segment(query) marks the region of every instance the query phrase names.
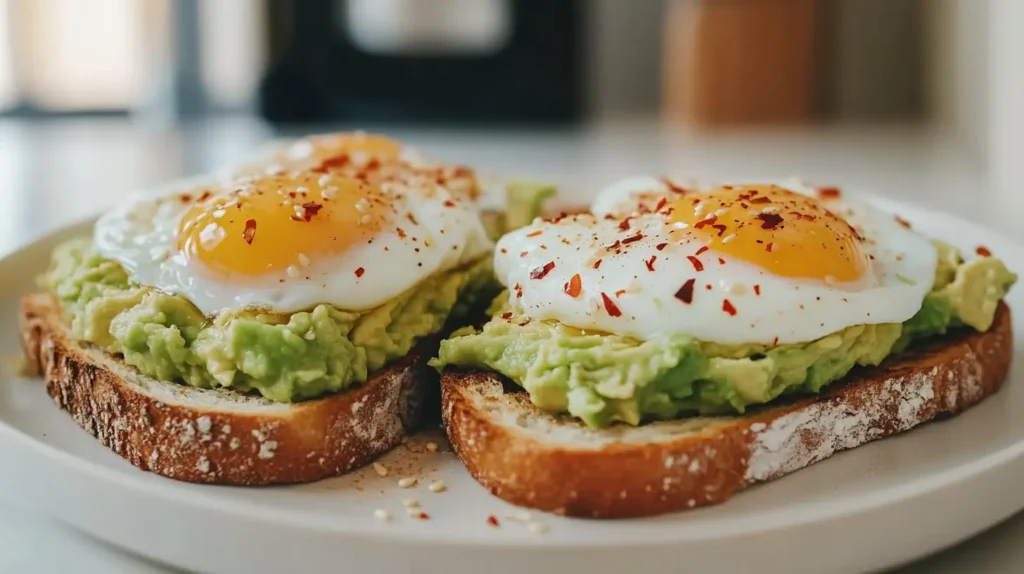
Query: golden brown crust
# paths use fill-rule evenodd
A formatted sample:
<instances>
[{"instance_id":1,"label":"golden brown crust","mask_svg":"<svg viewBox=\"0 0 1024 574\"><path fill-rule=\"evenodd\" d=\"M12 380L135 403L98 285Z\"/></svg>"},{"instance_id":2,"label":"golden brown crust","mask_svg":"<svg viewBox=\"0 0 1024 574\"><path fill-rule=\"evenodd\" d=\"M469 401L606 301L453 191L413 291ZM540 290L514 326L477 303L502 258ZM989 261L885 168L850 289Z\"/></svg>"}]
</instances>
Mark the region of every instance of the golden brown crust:
<instances>
[{"instance_id":1,"label":"golden brown crust","mask_svg":"<svg viewBox=\"0 0 1024 574\"><path fill-rule=\"evenodd\" d=\"M22 299L19 327L26 358L44 377L50 396L82 427L136 467L181 481L236 485L257 485L310 482L342 474L368 463L397 444L418 423L427 393L436 391L436 373L426 365L437 345L437 338L423 341L406 357L377 372L360 387L322 399L288 405L276 404L227 391L202 390L149 379L92 346L83 346L69 337L51 297L35 293Z\"/></svg>"},{"instance_id":2,"label":"golden brown crust","mask_svg":"<svg viewBox=\"0 0 1024 574\"><path fill-rule=\"evenodd\" d=\"M442 376L442 413L451 443L471 474L493 494L511 503L572 516L604 518L653 515L723 502L737 491L755 483L774 479L819 461L836 452L901 432L942 415L957 414L998 390L1009 369L1013 348L1010 309L1001 303L993 327L985 333L964 331L885 362L878 368L862 370L818 396L731 418L704 419L699 428L684 428L680 422L655 423L634 429L615 428L592 431L565 417L556 417L536 411L522 392L503 392L500 381L489 373L448 370Z\"/></svg>"}]
</instances>

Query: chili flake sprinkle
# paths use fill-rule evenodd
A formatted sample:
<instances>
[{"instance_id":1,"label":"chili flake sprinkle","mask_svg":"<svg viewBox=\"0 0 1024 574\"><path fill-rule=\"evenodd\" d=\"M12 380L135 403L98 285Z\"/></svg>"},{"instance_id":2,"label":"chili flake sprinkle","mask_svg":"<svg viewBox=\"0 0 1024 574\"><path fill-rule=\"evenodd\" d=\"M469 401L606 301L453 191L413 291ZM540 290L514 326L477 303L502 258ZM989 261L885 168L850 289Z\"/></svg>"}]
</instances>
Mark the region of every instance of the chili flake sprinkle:
<instances>
[{"instance_id":1,"label":"chili flake sprinkle","mask_svg":"<svg viewBox=\"0 0 1024 574\"><path fill-rule=\"evenodd\" d=\"M770 203L771 199L766 196L759 197L753 198L748 201L752 204L761 204Z\"/></svg>"},{"instance_id":2,"label":"chili flake sprinkle","mask_svg":"<svg viewBox=\"0 0 1024 574\"><path fill-rule=\"evenodd\" d=\"M580 295L582 290L581 279L580 274L575 274L569 279L571 280L564 285L564 292L574 299Z\"/></svg>"},{"instance_id":3,"label":"chili flake sprinkle","mask_svg":"<svg viewBox=\"0 0 1024 574\"><path fill-rule=\"evenodd\" d=\"M323 205L315 202L306 202L301 205L303 212L303 217L304 221L309 222L322 209Z\"/></svg>"},{"instance_id":4,"label":"chili flake sprinkle","mask_svg":"<svg viewBox=\"0 0 1024 574\"><path fill-rule=\"evenodd\" d=\"M703 265L699 259L692 255L688 255L687 258L693 266L696 271L700 272L704 269Z\"/></svg>"},{"instance_id":5,"label":"chili flake sprinkle","mask_svg":"<svg viewBox=\"0 0 1024 574\"><path fill-rule=\"evenodd\" d=\"M511 318L512 317L512 313L510 312L506 312L501 315L501 318L507 320Z\"/></svg>"},{"instance_id":6,"label":"chili flake sprinkle","mask_svg":"<svg viewBox=\"0 0 1024 574\"><path fill-rule=\"evenodd\" d=\"M760 285L759 284L755 284L753 287L754 293L759 296L761 293Z\"/></svg>"},{"instance_id":7,"label":"chili flake sprinkle","mask_svg":"<svg viewBox=\"0 0 1024 574\"><path fill-rule=\"evenodd\" d=\"M612 317L618 317L622 315L621 311L608 295L601 291L601 296L606 312Z\"/></svg>"},{"instance_id":8,"label":"chili flake sprinkle","mask_svg":"<svg viewBox=\"0 0 1024 574\"><path fill-rule=\"evenodd\" d=\"M595 269L599 269L603 260L602 259L598 259L594 262L593 267Z\"/></svg>"},{"instance_id":9,"label":"chili flake sprinkle","mask_svg":"<svg viewBox=\"0 0 1024 574\"><path fill-rule=\"evenodd\" d=\"M243 238L247 244L251 245L254 239L255 234L257 225L255 219L248 219L245 223L245 227L243 233Z\"/></svg>"},{"instance_id":10,"label":"chili flake sprinkle","mask_svg":"<svg viewBox=\"0 0 1024 574\"><path fill-rule=\"evenodd\" d=\"M702 246L696 251L695 256L699 256L703 253L709 250L707 249L710 249L706 246Z\"/></svg>"},{"instance_id":11,"label":"chili flake sprinkle","mask_svg":"<svg viewBox=\"0 0 1024 574\"><path fill-rule=\"evenodd\" d=\"M530 279L542 279L555 267L555 263L553 261L547 263L541 267L537 267L531 270L530 275Z\"/></svg>"},{"instance_id":12,"label":"chili flake sprinkle","mask_svg":"<svg viewBox=\"0 0 1024 574\"><path fill-rule=\"evenodd\" d=\"M827 186L825 187L820 187L816 189L817 195L821 198L827 198L832 199L841 197L841 191L839 188L832 186Z\"/></svg>"},{"instance_id":13,"label":"chili flake sprinkle","mask_svg":"<svg viewBox=\"0 0 1024 574\"><path fill-rule=\"evenodd\" d=\"M687 280L675 294L674 296L685 304L690 304L693 299L693 295L695 279L692 278Z\"/></svg>"},{"instance_id":14,"label":"chili flake sprinkle","mask_svg":"<svg viewBox=\"0 0 1024 574\"><path fill-rule=\"evenodd\" d=\"M634 235L626 238L622 240L622 244L627 244L635 242L640 240L644 237L642 233L639 232Z\"/></svg>"},{"instance_id":15,"label":"chili flake sprinkle","mask_svg":"<svg viewBox=\"0 0 1024 574\"><path fill-rule=\"evenodd\" d=\"M624 219L618 224L618 226L619 230L624 231L628 230L630 227L629 219L628 217Z\"/></svg>"},{"instance_id":16,"label":"chili flake sprinkle","mask_svg":"<svg viewBox=\"0 0 1024 574\"><path fill-rule=\"evenodd\" d=\"M543 232L543 230L536 230L527 234L526 237L535 237L541 235Z\"/></svg>"},{"instance_id":17,"label":"chili flake sprinkle","mask_svg":"<svg viewBox=\"0 0 1024 574\"><path fill-rule=\"evenodd\" d=\"M754 217L762 222L761 228L769 230L775 229L778 225L782 223L783 219L781 216L776 213L760 213Z\"/></svg>"},{"instance_id":18,"label":"chili flake sprinkle","mask_svg":"<svg viewBox=\"0 0 1024 574\"><path fill-rule=\"evenodd\" d=\"M895 221L900 225L905 228L907 229L911 229L911 225L910 222L903 218L899 216L894 216Z\"/></svg>"},{"instance_id":19,"label":"chili flake sprinkle","mask_svg":"<svg viewBox=\"0 0 1024 574\"><path fill-rule=\"evenodd\" d=\"M987 247L983 246L978 246L975 251L976 251L977 255L984 257L991 257L992 253Z\"/></svg>"},{"instance_id":20,"label":"chili flake sprinkle","mask_svg":"<svg viewBox=\"0 0 1024 574\"><path fill-rule=\"evenodd\" d=\"M489 526L495 527L499 527L501 525L500 524L497 518L493 515L489 515L486 521Z\"/></svg>"},{"instance_id":21,"label":"chili flake sprinkle","mask_svg":"<svg viewBox=\"0 0 1024 574\"><path fill-rule=\"evenodd\" d=\"M737 310L733 305L728 299L724 299L722 308L724 312L728 313L730 316L734 316L737 314Z\"/></svg>"},{"instance_id":22,"label":"chili flake sprinkle","mask_svg":"<svg viewBox=\"0 0 1024 574\"><path fill-rule=\"evenodd\" d=\"M654 264L658 256L654 255L644 262L648 270L649 271L653 272L655 269Z\"/></svg>"},{"instance_id":23,"label":"chili flake sprinkle","mask_svg":"<svg viewBox=\"0 0 1024 574\"><path fill-rule=\"evenodd\" d=\"M356 269L354 273L357 278L361 278L364 274L366 270L362 267L360 267Z\"/></svg>"},{"instance_id":24,"label":"chili flake sprinkle","mask_svg":"<svg viewBox=\"0 0 1024 574\"><path fill-rule=\"evenodd\" d=\"M659 251L661 251L665 249L666 246L667 248L667 243L660 243L656 245L656 249Z\"/></svg>"}]
</instances>

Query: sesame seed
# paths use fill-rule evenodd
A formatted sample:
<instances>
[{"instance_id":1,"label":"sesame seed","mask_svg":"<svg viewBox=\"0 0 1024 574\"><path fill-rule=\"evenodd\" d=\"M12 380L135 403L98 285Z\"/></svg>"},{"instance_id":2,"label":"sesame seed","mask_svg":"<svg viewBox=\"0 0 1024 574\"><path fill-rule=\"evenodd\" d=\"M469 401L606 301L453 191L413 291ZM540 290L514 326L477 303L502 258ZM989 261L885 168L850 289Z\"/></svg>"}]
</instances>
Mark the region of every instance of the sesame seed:
<instances>
[{"instance_id":1,"label":"sesame seed","mask_svg":"<svg viewBox=\"0 0 1024 574\"><path fill-rule=\"evenodd\" d=\"M298 268L293 265L287 267L286 272L288 276L292 278L296 278L299 276L299 272Z\"/></svg>"},{"instance_id":2,"label":"sesame seed","mask_svg":"<svg viewBox=\"0 0 1024 574\"><path fill-rule=\"evenodd\" d=\"M730 234L723 238L721 242L722 244L726 244L733 240L736 237L735 234Z\"/></svg>"},{"instance_id":3,"label":"sesame seed","mask_svg":"<svg viewBox=\"0 0 1024 574\"><path fill-rule=\"evenodd\" d=\"M374 462L372 466L374 471L381 477L386 477L388 474L388 469L382 464L378 462Z\"/></svg>"},{"instance_id":4,"label":"sesame seed","mask_svg":"<svg viewBox=\"0 0 1024 574\"><path fill-rule=\"evenodd\" d=\"M416 499L411 498L403 500L403 505L408 509L418 509L420 506L420 502Z\"/></svg>"},{"instance_id":5,"label":"sesame seed","mask_svg":"<svg viewBox=\"0 0 1024 574\"><path fill-rule=\"evenodd\" d=\"M303 208L299 205L293 205L293 209L295 216L304 219L305 217L305 209Z\"/></svg>"},{"instance_id":6,"label":"sesame seed","mask_svg":"<svg viewBox=\"0 0 1024 574\"><path fill-rule=\"evenodd\" d=\"M374 515L377 519L382 521L387 522L391 520L391 514L387 510L378 508L374 511Z\"/></svg>"},{"instance_id":7,"label":"sesame seed","mask_svg":"<svg viewBox=\"0 0 1024 574\"><path fill-rule=\"evenodd\" d=\"M447 490L446 484L441 481L436 481L429 484L428 489L433 493L440 493Z\"/></svg>"},{"instance_id":8,"label":"sesame seed","mask_svg":"<svg viewBox=\"0 0 1024 574\"><path fill-rule=\"evenodd\" d=\"M367 214L368 215L363 215L360 219L359 224L364 225L369 224L372 220L371 216Z\"/></svg>"},{"instance_id":9,"label":"sesame seed","mask_svg":"<svg viewBox=\"0 0 1024 574\"><path fill-rule=\"evenodd\" d=\"M531 515L529 512L522 509L510 509L505 515L506 518L515 521L526 523L530 521Z\"/></svg>"},{"instance_id":10,"label":"sesame seed","mask_svg":"<svg viewBox=\"0 0 1024 574\"><path fill-rule=\"evenodd\" d=\"M295 189L296 193L305 194L309 193L309 188L302 186L300 186Z\"/></svg>"},{"instance_id":11,"label":"sesame seed","mask_svg":"<svg viewBox=\"0 0 1024 574\"><path fill-rule=\"evenodd\" d=\"M369 203L364 197L358 200L355 205L355 209L361 213L365 212L369 207Z\"/></svg>"},{"instance_id":12,"label":"sesame seed","mask_svg":"<svg viewBox=\"0 0 1024 574\"><path fill-rule=\"evenodd\" d=\"M528 523L527 527L530 532L539 534L544 533L548 531L548 527L546 523L534 521Z\"/></svg>"},{"instance_id":13,"label":"sesame seed","mask_svg":"<svg viewBox=\"0 0 1024 574\"><path fill-rule=\"evenodd\" d=\"M336 198L337 188L335 187L326 187L321 190L320 194L323 199L330 200Z\"/></svg>"},{"instance_id":14,"label":"sesame seed","mask_svg":"<svg viewBox=\"0 0 1024 574\"><path fill-rule=\"evenodd\" d=\"M303 253L299 253L298 256L298 260L300 264L304 267L309 265L310 261L308 257Z\"/></svg>"},{"instance_id":15,"label":"sesame seed","mask_svg":"<svg viewBox=\"0 0 1024 574\"><path fill-rule=\"evenodd\" d=\"M438 447L437 443L433 442L428 442L426 445L426 450L430 452L436 452L438 451Z\"/></svg>"},{"instance_id":16,"label":"sesame seed","mask_svg":"<svg viewBox=\"0 0 1024 574\"><path fill-rule=\"evenodd\" d=\"M404 477L398 480L398 486L401 488L410 488L416 485L417 481L417 477Z\"/></svg>"}]
</instances>

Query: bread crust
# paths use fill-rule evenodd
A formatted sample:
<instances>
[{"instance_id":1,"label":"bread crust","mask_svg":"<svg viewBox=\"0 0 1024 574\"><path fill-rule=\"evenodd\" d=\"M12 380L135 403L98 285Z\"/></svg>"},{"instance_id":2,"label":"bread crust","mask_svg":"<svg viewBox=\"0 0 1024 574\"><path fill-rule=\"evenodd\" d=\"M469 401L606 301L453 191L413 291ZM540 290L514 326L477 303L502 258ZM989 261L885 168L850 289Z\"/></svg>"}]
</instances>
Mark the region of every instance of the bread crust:
<instances>
[{"instance_id":1,"label":"bread crust","mask_svg":"<svg viewBox=\"0 0 1024 574\"><path fill-rule=\"evenodd\" d=\"M242 395L236 392L196 389L145 377L124 363L93 346L81 344L70 337L58 307L49 295L36 293L22 298L19 321L22 345L30 364L40 372L55 403L102 443L137 467L180 481L232 485L260 485L309 482L340 475L364 465L398 444L418 424L427 395L437 392L437 373L425 364L435 352L439 337L424 339L407 356L374 373L362 386L321 399L285 405Z\"/></svg>"},{"instance_id":2,"label":"bread crust","mask_svg":"<svg viewBox=\"0 0 1024 574\"><path fill-rule=\"evenodd\" d=\"M570 516L602 518L648 516L723 502L745 487L799 470L838 452L907 430L940 416L957 414L998 390L1008 373L1013 351L1010 309L1002 302L989 332L961 331L891 359L876 368L858 370L817 396L749 412L746 416L709 419L700 428L683 430L682 423L669 421L633 428L620 425L592 431L577 421L540 412L530 404L526 393L505 390L496 375L479 371L446 370L442 375L443 420L453 448L472 475L493 494L511 503ZM562 439L552 437L551 429L557 429ZM567 433L578 440L562 440Z\"/></svg>"}]
</instances>

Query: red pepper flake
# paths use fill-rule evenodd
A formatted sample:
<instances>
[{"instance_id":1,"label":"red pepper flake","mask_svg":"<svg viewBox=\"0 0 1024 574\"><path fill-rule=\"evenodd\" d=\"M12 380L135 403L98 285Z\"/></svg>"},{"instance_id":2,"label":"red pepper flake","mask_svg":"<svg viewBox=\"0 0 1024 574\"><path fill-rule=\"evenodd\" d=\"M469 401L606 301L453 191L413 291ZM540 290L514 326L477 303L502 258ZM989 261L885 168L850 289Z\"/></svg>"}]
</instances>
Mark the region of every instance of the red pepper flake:
<instances>
[{"instance_id":1,"label":"red pepper flake","mask_svg":"<svg viewBox=\"0 0 1024 574\"><path fill-rule=\"evenodd\" d=\"M526 237L533 237L541 235L543 232L543 230L536 230L527 234Z\"/></svg>"},{"instance_id":2,"label":"red pepper flake","mask_svg":"<svg viewBox=\"0 0 1024 574\"><path fill-rule=\"evenodd\" d=\"M371 158L369 162L365 165L367 170L375 170L381 168L381 163L379 158Z\"/></svg>"},{"instance_id":3,"label":"red pepper flake","mask_svg":"<svg viewBox=\"0 0 1024 574\"><path fill-rule=\"evenodd\" d=\"M489 526L495 527L499 527L500 525L498 519L493 515L489 515L486 521Z\"/></svg>"},{"instance_id":4,"label":"red pepper flake","mask_svg":"<svg viewBox=\"0 0 1024 574\"><path fill-rule=\"evenodd\" d=\"M602 302L603 301L606 312L612 317L617 317L621 316L621 311L615 304L608 295L601 291Z\"/></svg>"},{"instance_id":5,"label":"red pepper flake","mask_svg":"<svg viewBox=\"0 0 1024 574\"><path fill-rule=\"evenodd\" d=\"M397 226L396 230L399 237L403 239L407 236L407 234L403 228Z\"/></svg>"},{"instance_id":6,"label":"red pepper flake","mask_svg":"<svg viewBox=\"0 0 1024 574\"><path fill-rule=\"evenodd\" d=\"M179 197L183 204L184 203L188 203L192 201L193 197L191 194L183 194Z\"/></svg>"},{"instance_id":7,"label":"red pepper flake","mask_svg":"<svg viewBox=\"0 0 1024 574\"><path fill-rule=\"evenodd\" d=\"M694 224L694 229L700 229L706 226L713 225L717 222L717 215L713 215L706 219L699 221Z\"/></svg>"},{"instance_id":8,"label":"red pepper flake","mask_svg":"<svg viewBox=\"0 0 1024 574\"><path fill-rule=\"evenodd\" d=\"M977 255L984 257L991 257L992 253L987 247L983 246L978 246L975 251L976 251Z\"/></svg>"},{"instance_id":9,"label":"red pepper flake","mask_svg":"<svg viewBox=\"0 0 1024 574\"><path fill-rule=\"evenodd\" d=\"M716 224L711 226L718 231L718 236L720 237L724 234L727 229L727 226L723 224Z\"/></svg>"},{"instance_id":10,"label":"red pepper flake","mask_svg":"<svg viewBox=\"0 0 1024 574\"><path fill-rule=\"evenodd\" d=\"M251 245L254 239L255 234L256 230L256 221L253 219L248 219L245 223L245 227L243 233L243 238L247 244Z\"/></svg>"},{"instance_id":11,"label":"red pepper flake","mask_svg":"<svg viewBox=\"0 0 1024 574\"><path fill-rule=\"evenodd\" d=\"M720 257L719 259L718 257L718 261L720 265L724 265L726 263L724 259Z\"/></svg>"},{"instance_id":12,"label":"red pepper flake","mask_svg":"<svg viewBox=\"0 0 1024 574\"><path fill-rule=\"evenodd\" d=\"M630 228L629 217L628 217L624 219L618 224L618 229L622 231L626 231Z\"/></svg>"},{"instance_id":13,"label":"red pepper flake","mask_svg":"<svg viewBox=\"0 0 1024 574\"><path fill-rule=\"evenodd\" d=\"M692 278L687 280L675 294L674 296L685 304L690 304L693 299L693 295L695 279Z\"/></svg>"},{"instance_id":14,"label":"red pepper flake","mask_svg":"<svg viewBox=\"0 0 1024 574\"><path fill-rule=\"evenodd\" d=\"M712 290L712 285L710 284L706 284L705 287L705 289L709 291Z\"/></svg>"},{"instance_id":15,"label":"red pepper flake","mask_svg":"<svg viewBox=\"0 0 1024 574\"><path fill-rule=\"evenodd\" d=\"M522 297L523 293L521 285L517 282L514 287L514 290L516 294L517 299Z\"/></svg>"},{"instance_id":16,"label":"red pepper flake","mask_svg":"<svg viewBox=\"0 0 1024 574\"><path fill-rule=\"evenodd\" d=\"M454 201L450 200L447 200L442 204L446 207L453 207L456 205Z\"/></svg>"},{"instance_id":17,"label":"red pepper flake","mask_svg":"<svg viewBox=\"0 0 1024 574\"><path fill-rule=\"evenodd\" d=\"M753 198L748 201L752 204L763 204L770 203L771 199L765 195L760 197Z\"/></svg>"},{"instance_id":18,"label":"red pepper flake","mask_svg":"<svg viewBox=\"0 0 1024 574\"><path fill-rule=\"evenodd\" d=\"M699 248L695 254L695 256L699 256L703 253L707 251L709 249L707 246L703 246Z\"/></svg>"},{"instance_id":19,"label":"red pepper flake","mask_svg":"<svg viewBox=\"0 0 1024 574\"><path fill-rule=\"evenodd\" d=\"M507 248L502 248L499 250L501 254L507 254L508 251Z\"/></svg>"},{"instance_id":20,"label":"red pepper flake","mask_svg":"<svg viewBox=\"0 0 1024 574\"><path fill-rule=\"evenodd\" d=\"M688 193L686 189L682 187L677 185L673 182L667 178L661 178L662 183L673 193L679 194L683 194Z\"/></svg>"},{"instance_id":21,"label":"red pepper flake","mask_svg":"<svg viewBox=\"0 0 1024 574\"><path fill-rule=\"evenodd\" d=\"M656 245L656 249L659 251L661 251L665 249L666 246L667 248L667 243L660 243Z\"/></svg>"},{"instance_id":22,"label":"red pepper flake","mask_svg":"<svg viewBox=\"0 0 1024 574\"><path fill-rule=\"evenodd\" d=\"M411 223L415 225L419 223L418 222L414 215L411 213L407 213L407 217Z\"/></svg>"},{"instance_id":23,"label":"red pepper flake","mask_svg":"<svg viewBox=\"0 0 1024 574\"><path fill-rule=\"evenodd\" d=\"M416 517L421 520L428 520L431 518L430 517L427 513L423 512L419 512L419 513Z\"/></svg>"},{"instance_id":24,"label":"red pepper flake","mask_svg":"<svg viewBox=\"0 0 1024 574\"><path fill-rule=\"evenodd\" d=\"M349 163L349 156L346 154L341 154L333 157L325 158L318 167L312 171L325 172L330 169L343 167Z\"/></svg>"},{"instance_id":25,"label":"red pepper flake","mask_svg":"<svg viewBox=\"0 0 1024 574\"><path fill-rule=\"evenodd\" d=\"M519 255L520 258L524 258L528 253L527 251L521 251Z\"/></svg>"},{"instance_id":26,"label":"red pepper flake","mask_svg":"<svg viewBox=\"0 0 1024 574\"><path fill-rule=\"evenodd\" d=\"M813 221L817 219L816 215L802 213L797 211L791 211L790 214L794 216L799 220Z\"/></svg>"},{"instance_id":27,"label":"red pepper flake","mask_svg":"<svg viewBox=\"0 0 1024 574\"><path fill-rule=\"evenodd\" d=\"M204 191L197 200L200 202L206 201L208 199L212 196L212 192L208 191Z\"/></svg>"},{"instance_id":28,"label":"red pepper flake","mask_svg":"<svg viewBox=\"0 0 1024 574\"><path fill-rule=\"evenodd\" d=\"M626 290L624 289L619 289L621 290L617 290L614 294L616 298L618 298L622 296L622 295L626 293Z\"/></svg>"},{"instance_id":29,"label":"red pepper flake","mask_svg":"<svg viewBox=\"0 0 1024 574\"><path fill-rule=\"evenodd\" d=\"M784 219L777 213L760 213L754 218L762 221L761 229L774 230Z\"/></svg>"},{"instance_id":30,"label":"red pepper flake","mask_svg":"<svg viewBox=\"0 0 1024 574\"><path fill-rule=\"evenodd\" d=\"M731 316L735 316L737 313L736 309L728 299L724 299L722 308L724 312L728 313Z\"/></svg>"},{"instance_id":31,"label":"red pepper flake","mask_svg":"<svg viewBox=\"0 0 1024 574\"><path fill-rule=\"evenodd\" d=\"M582 289L581 282L581 278L579 274L574 274L570 279L570 281L564 285L564 292L574 298L578 297L581 293Z\"/></svg>"},{"instance_id":32,"label":"red pepper flake","mask_svg":"<svg viewBox=\"0 0 1024 574\"><path fill-rule=\"evenodd\" d=\"M667 198L663 197L658 201L658 202L655 207L655 212L659 211L665 206L667 202Z\"/></svg>"},{"instance_id":33,"label":"red pepper flake","mask_svg":"<svg viewBox=\"0 0 1024 574\"><path fill-rule=\"evenodd\" d=\"M506 312L501 315L501 318L507 320L511 318L512 317L512 313L510 312Z\"/></svg>"},{"instance_id":34,"label":"red pepper flake","mask_svg":"<svg viewBox=\"0 0 1024 574\"><path fill-rule=\"evenodd\" d=\"M547 262L544 266L535 268L531 270L530 275L530 279L543 279L555 266L555 262Z\"/></svg>"},{"instance_id":35,"label":"red pepper flake","mask_svg":"<svg viewBox=\"0 0 1024 574\"><path fill-rule=\"evenodd\" d=\"M354 273L357 278L361 278L364 274L366 270L362 267L360 267L356 269Z\"/></svg>"},{"instance_id":36,"label":"red pepper flake","mask_svg":"<svg viewBox=\"0 0 1024 574\"><path fill-rule=\"evenodd\" d=\"M603 260L602 259L598 259L594 262L593 266L594 270L599 269Z\"/></svg>"},{"instance_id":37,"label":"red pepper flake","mask_svg":"<svg viewBox=\"0 0 1024 574\"><path fill-rule=\"evenodd\" d=\"M773 340L772 346L777 346L778 344L779 338L777 335Z\"/></svg>"},{"instance_id":38,"label":"red pepper flake","mask_svg":"<svg viewBox=\"0 0 1024 574\"><path fill-rule=\"evenodd\" d=\"M649 271L653 272L655 270L654 265L655 262L658 256L654 255L651 258L645 261L645 264L648 270Z\"/></svg>"},{"instance_id":39,"label":"red pepper flake","mask_svg":"<svg viewBox=\"0 0 1024 574\"><path fill-rule=\"evenodd\" d=\"M691 255L688 255L687 258L691 263L696 271L700 272L704 270L703 264L695 257Z\"/></svg>"},{"instance_id":40,"label":"red pepper flake","mask_svg":"<svg viewBox=\"0 0 1024 574\"><path fill-rule=\"evenodd\" d=\"M894 216L895 221L900 225L905 228L907 229L911 229L911 225L910 222L903 218L899 216Z\"/></svg>"},{"instance_id":41,"label":"red pepper flake","mask_svg":"<svg viewBox=\"0 0 1024 574\"><path fill-rule=\"evenodd\" d=\"M626 238L622 240L622 244L627 244L635 242L640 240L644 237L642 233L643 232L639 232L634 235Z\"/></svg>"},{"instance_id":42,"label":"red pepper flake","mask_svg":"<svg viewBox=\"0 0 1024 574\"><path fill-rule=\"evenodd\" d=\"M759 284L755 284L753 287L753 292L754 290L755 295L760 296L761 293L761 289Z\"/></svg>"},{"instance_id":43,"label":"red pepper flake","mask_svg":"<svg viewBox=\"0 0 1024 574\"><path fill-rule=\"evenodd\" d=\"M303 212L303 217L304 221L309 222L322 209L323 205L315 202L306 202L301 205Z\"/></svg>"},{"instance_id":44,"label":"red pepper flake","mask_svg":"<svg viewBox=\"0 0 1024 574\"><path fill-rule=\"evenodd\" d=\"M833 199L841 197L841 191L838 187L830 186L826 186L824 187L818 187L816 191L818 196L821 198Z\"/></svg>"},{"instance_id":45,"label":"red pepper flake","mask_svg":"<svg viewBox=\"0 0 1024 574\"><path fill-rule=\"evenodd\" d=\"M770 242L765 245L765 250L768 252L772 252L773 248L773 242Z\"/></svg>"}]
</instances>

